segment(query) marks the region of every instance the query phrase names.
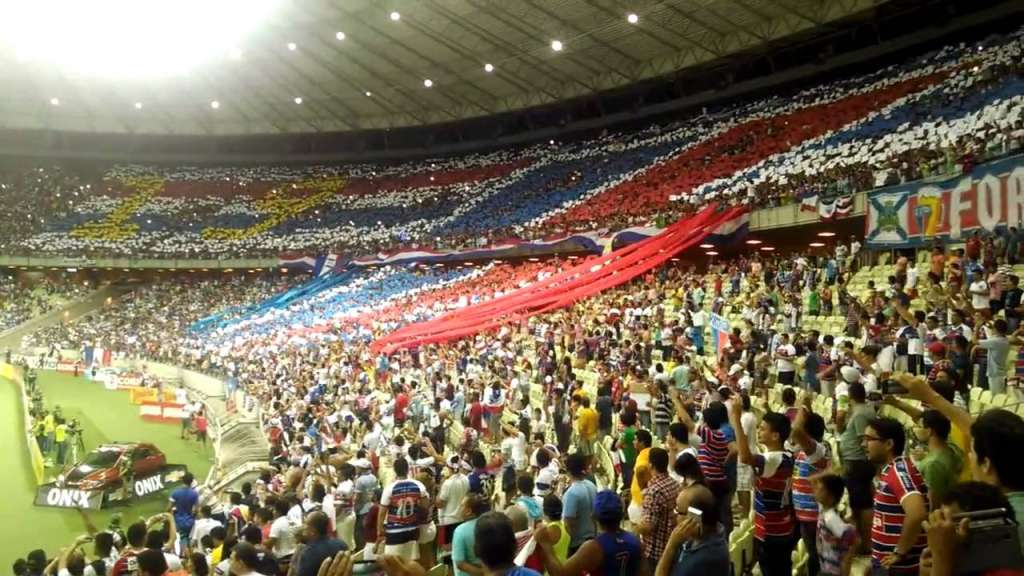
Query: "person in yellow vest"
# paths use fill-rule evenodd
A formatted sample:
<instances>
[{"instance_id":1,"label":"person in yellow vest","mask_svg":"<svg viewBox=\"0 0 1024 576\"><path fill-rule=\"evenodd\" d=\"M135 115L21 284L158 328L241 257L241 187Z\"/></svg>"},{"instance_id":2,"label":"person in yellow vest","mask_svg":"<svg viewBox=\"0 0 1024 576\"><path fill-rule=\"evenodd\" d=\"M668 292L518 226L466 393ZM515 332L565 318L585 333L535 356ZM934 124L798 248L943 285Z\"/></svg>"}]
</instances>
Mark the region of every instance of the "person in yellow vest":
<instances>
[{"instance_id":1,"label":"person in yellow vest","mask_svg":"<svg viewBox=\"0 0 1024 576\"><path fill-rule=\"evenodd\" d=\"M43 451L44 452L44 456L54 449L55 439L55 417L52 412L46 411L43 419L44 427L44 431L46 439L45 447Z\"/></svg>"},{"instance_id":2,"label":"person in yellow vest","mask_svg":"<svg viewBox=\"0 0 1024 576\"><path fill-rule=\"evenodd\" d=\"M649 431L643 429L636 431L634 444L637 455L634 467L631 488L630 504L628 510L629 521L635 524L640 522L642 516L643 496L643 491L646 487L651 475L649 456L653 441L652 436Z\"/></svg>"},{"instance_id":3,"label":"person in yellow vest","mask_svg":"<svg viewBox=\"0 0 1024 576\"><path fill-rule=\"evenodd\" d=\"M67 433L67 426L63 417L55 419L55 425L54 436L56 447L56 460L57 464L62 465L65 463L66 449L67 445L66 441Z\"/></svg>"}]
</instances>

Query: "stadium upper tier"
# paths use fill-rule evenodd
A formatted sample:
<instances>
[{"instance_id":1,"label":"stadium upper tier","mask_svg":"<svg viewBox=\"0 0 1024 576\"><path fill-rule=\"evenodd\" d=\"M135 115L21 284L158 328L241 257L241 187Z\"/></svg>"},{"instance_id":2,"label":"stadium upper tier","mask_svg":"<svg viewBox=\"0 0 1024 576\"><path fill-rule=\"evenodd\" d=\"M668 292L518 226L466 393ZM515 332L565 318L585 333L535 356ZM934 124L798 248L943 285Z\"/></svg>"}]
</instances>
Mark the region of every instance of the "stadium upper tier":
<instances>
[{"instance_id":1,"label":"stadium upper tier","mask_svg":"<svg viewBox=\"0 0 1024 576\"><path fill-rule=\"evenodd\" d=\"M1012 152L1024 142L1024 81L1021 77L1024 41L1020 32L977 44L951 46L874 72L760 100L740 102L637 132L610 134L593 140L394 165L207 167L24 165L23 161L0 169L0 253L15 254L170 256L273 256L288 252L344 252L352 254L409 247L460 247L512 238L533 238L570 232L664 224L713 200L761 206L781 205L810 192L827 197L936 174L959 172L961 164Z\"/></svg>"}]
</instances>

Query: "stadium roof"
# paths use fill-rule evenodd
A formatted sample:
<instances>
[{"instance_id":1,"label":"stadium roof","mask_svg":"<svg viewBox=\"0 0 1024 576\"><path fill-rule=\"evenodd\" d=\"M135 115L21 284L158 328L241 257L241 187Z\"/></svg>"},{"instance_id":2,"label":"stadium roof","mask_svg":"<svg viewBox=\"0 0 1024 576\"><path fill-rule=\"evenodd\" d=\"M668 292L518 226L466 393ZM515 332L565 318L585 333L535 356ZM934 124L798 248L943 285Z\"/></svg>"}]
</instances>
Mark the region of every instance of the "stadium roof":
<instances>
[{"instance_id":1,"label":"stadium roof","mask_svg":"<svg viewBox=\"0 0 1024 576\"><path fill-rule=\"evenodd\" d=\"M873 8L882 0L303 0L281 1L230 48L183 73L129 78L77 73L21 53L0 37L0 83L7 88L0 102L0 128L120 133L187 134L243 134L333 132L435 124L517 110L611 89L744 52ZM172 30L184 43L191 42L190 30ZM132 51L130 36L120 49Z\"/></svg>"}]
</instances>

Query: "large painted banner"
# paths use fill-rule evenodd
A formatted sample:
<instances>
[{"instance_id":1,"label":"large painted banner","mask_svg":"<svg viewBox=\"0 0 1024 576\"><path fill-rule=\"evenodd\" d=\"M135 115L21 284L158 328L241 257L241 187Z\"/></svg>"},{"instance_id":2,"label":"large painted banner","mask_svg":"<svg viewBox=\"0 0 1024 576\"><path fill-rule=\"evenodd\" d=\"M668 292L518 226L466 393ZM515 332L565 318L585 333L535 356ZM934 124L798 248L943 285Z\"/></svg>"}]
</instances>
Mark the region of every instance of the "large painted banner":
<instances>
[{"instance_id":1,"label":"large painted banner","mask_svg":"<svg viewBox=\"0 0 1024 576\"><path fill-rule=\"evenodd\" d=\"M958 241L964 239L976 230L993 231L1000 227L1021 226L1024 221L1024 156L1019 155L978 166L971 174L939 181L922 181L885 188L869 193L866 223L866 244L871 247L903 248L929 245L936 239Z\"/></svg>"}]
</instances>

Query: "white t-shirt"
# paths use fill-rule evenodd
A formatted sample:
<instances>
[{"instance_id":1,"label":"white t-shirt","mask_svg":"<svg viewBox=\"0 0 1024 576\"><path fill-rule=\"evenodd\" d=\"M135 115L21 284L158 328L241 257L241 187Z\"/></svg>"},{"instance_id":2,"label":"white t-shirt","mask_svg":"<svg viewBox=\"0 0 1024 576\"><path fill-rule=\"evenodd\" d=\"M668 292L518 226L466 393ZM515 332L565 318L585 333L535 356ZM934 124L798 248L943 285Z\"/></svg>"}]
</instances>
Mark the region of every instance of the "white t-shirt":
<instances>
[{"instance_id":1,"label":"white t-shirt","mask_svg":"<svg viewBox=\"0 0 1024 576\"><path fill-rule=\"evenodd\" d=\"M796 353L795 347L791 344L785 344L778 347L776 355L776 367L779 372L794 372L796 369L793 359Z\"/></svg>"},{"instance_id":2,"label":"white t-shirt","mask_svg":"<svg viewBox=\"0 0 1024 576\"><path fill-rule=\"evenodd\" d=\"M450 477L443 482L439 494L439 500L443 500L445 504L439 511L439 521L441 526L459 523L461 519L459 512L463 500L468 493L469 489L469 481L467 476L460 472Z\"/></svg>"},{"instance_id":3,"label":"white t-shirt","mask_svg":"<svg viewBox=\"0 0 1024 576\"><path fill-rule=\"evenodd\" d=\"M278 558L293 554L296 548L295 531L296 526L285 516L275 519L271 525L270 534L270 538L275 539L275 544L273 548L274 555Z\"/></svg>"},{"instance_id":4,"label":"white t-shirt","mask_svg":"<svg viewBox=\"0 0 1024 576\"><path fill-rule=\"evenodd\" d=\"M752 412L743 412L741 416L741 426L747 438L749 448L752 454L758 454L757 433L757 427L758 423L757 418Z\"/></svg>"},{"instance_id":5,"label":"white t-shirt","mask_svg":"<svg viewBox=\"0 0 1024 576\"><path fill-rule=\"evenodd\" d=\"M208 535L213 528L222 525L221 523L214 519L210 518L198 518L194 523L192 531L190 535L190 541L195 544L198 544L204 536Z\"/></svg>"},{"instance_id":6,"label":"white t-shirt","mask_svg":"<svg viewBox=\"0 0 1024 576\"><path fill-rule=\"evenodd\" d=\"M970 284L969 289L971 296L972 306L976 309L989 309L989 290L988 283L983 279L978 279Z\"/></svg>"}]
</instances>

